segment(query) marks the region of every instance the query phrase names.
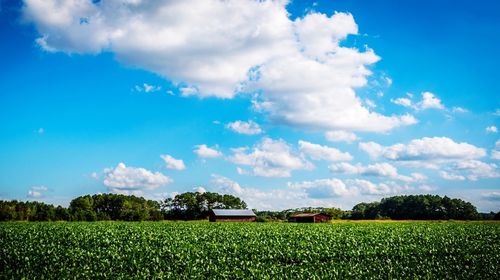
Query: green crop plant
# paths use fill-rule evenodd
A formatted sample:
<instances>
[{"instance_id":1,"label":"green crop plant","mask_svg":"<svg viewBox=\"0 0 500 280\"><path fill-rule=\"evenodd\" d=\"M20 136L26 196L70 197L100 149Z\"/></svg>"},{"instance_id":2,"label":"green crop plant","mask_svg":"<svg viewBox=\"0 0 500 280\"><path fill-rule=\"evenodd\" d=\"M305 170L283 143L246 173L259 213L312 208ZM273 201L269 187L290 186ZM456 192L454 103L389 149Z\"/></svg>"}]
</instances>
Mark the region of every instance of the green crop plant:
<instances>
[{"instance_id":1,"label":"green crop plant","mask_svg":"<svg viewBox=\"0 0 500 280\"><path fill-rule=\"evenodd\" d=\"M304 224L280 223L218 223L196 222L76 222L42 223L0 223L0 270L2 279L131 279L357 279L500 279L500 223L460 222L419 222Z\"/></svg>"}]
</instances>

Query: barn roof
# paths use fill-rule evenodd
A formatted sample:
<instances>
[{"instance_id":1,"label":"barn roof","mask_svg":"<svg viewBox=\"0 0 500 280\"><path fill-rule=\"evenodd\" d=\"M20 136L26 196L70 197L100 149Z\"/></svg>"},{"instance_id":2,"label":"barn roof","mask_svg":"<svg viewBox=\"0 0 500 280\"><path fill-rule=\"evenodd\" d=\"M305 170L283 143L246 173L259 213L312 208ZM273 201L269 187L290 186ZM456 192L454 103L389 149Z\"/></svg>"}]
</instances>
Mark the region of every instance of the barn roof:
<instances>
[{"instance_id":1,"label":"barn roof","mask_svg":"<svg viewBox=\"0 0 500 280\"><path fill-rule=\"evenodd\" d=\"M311 217L319 215L324 215L326 214L318 213L294 213L296 214L292 214L288 217L295 217L293 218L300 217Z\"/></svg>"},{"instance_id":2,"label":"barn roof","mask_svg":"<svg viewBox=\"0 0 500 280\"><path fill-rule=\"evenodd\" d=\"M246 209L214 209L212 210L216 217L217 216L246 216L244 217L252 216L256 216L254 212L252 210Z\"/></svg>"}]
</instances>

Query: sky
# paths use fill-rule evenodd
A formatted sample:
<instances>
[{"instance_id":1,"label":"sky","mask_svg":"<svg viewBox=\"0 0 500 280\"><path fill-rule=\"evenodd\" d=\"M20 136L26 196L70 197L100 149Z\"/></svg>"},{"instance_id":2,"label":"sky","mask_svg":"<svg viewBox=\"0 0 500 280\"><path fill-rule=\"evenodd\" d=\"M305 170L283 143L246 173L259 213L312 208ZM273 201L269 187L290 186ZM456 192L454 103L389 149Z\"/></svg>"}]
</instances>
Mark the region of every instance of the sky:
<instances>
[{"instance_id":1,"label":"sky","mask_svg":"<svg viewBox=\"0 0 500 280\"><path fill-rule=\"evenodd\" d=\"M395 0L263 1L244 0L238 1L201 0L183 1L101 0L0 0L0 124L0 199L36 200L66 206L76 196L98 193L134 194L157 200L188 191L211 191L235 195L245 200L250 208L275 210L309 206L338 207L346 210L361 202L377 201L387 196L417 194L445 195L470 201L481 211L500 211L500 86L497 65L500 60L500 4L496 1L399 1Z\"/></svg>"}]
</instances>

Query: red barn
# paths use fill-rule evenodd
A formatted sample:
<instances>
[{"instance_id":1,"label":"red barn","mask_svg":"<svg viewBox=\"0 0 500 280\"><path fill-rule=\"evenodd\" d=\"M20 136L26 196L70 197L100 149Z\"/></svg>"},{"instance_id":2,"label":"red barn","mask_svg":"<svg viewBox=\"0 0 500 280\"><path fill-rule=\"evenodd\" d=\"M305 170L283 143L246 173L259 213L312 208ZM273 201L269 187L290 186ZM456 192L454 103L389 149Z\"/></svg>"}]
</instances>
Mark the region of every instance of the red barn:
<instances>
[{"instance_id":1,"label":"red barn","mask_svg":"<svg viewBox=\"0 0 500 280\"><path fill-rule=\"evenodd\" d=\"M320 213L298 213L294 214L291 214L288 219L289 222L306 223L311 223L326 222L330 220L330 216Z\"/></svg>"},{"instance_id":2,"label":"red barn","mask_svg":"<svg viewBox=\"0 0 500 280\"><path fill-rule=\"evenodd\" d=\"M252 210L244 209L213 209L209 215L209 221L212 222L256 222L256 214Z\"/></svg>"}]
</instances>

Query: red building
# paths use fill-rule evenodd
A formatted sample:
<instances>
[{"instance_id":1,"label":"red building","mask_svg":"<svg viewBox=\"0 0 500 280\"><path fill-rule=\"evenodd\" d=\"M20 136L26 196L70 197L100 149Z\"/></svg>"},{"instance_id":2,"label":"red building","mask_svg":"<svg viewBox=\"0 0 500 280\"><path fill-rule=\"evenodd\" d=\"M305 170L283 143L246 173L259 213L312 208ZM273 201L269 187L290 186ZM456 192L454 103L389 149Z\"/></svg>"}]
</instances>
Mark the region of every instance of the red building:
<instances>
[{"instance_id":1,"label":"red building","mask_svg":"<svg viewBox=\"0 0 500 280\"><path fill-rule=\"evenodd\" d=\"M256 222L256 217L255 213L251 210L245 209L213 209L209 215L209 221L212 222Z\"/></svg>"},{"instance_id":2,"label":"red building","mask_svg":"<svg viewBox=\"0 0 500 280\"><path fill-rule=\"evenodd\" d=\"M298 213L294 214L291 214L288 219L289 222L306 223L311 223L326 222L330 220L330 216L320 213Z\"/></svg>"}]
</instances>

